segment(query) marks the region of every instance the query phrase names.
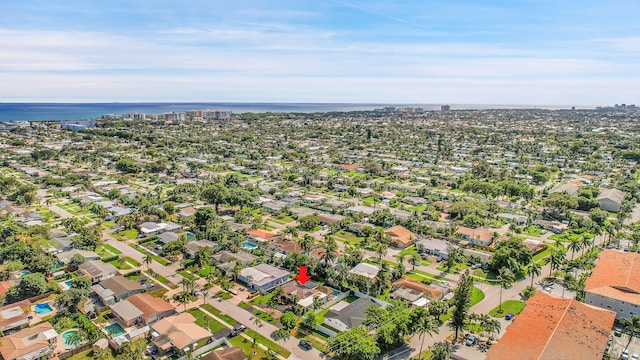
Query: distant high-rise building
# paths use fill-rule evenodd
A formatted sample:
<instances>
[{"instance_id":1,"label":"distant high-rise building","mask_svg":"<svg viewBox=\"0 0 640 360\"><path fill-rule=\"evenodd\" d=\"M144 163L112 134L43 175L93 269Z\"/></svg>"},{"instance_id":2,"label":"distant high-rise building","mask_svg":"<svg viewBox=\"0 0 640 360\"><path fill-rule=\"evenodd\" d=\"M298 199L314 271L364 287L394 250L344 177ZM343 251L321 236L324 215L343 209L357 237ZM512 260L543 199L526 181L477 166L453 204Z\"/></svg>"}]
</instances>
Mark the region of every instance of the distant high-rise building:
<instances>
[{"instance_id":1,"label":"distant high-rise building","mask_svg":"<svg viewBox=\"0 0 640 360\"><path fill-rule=\"evenodd\" d=\"M442 105L441 108L441 112L444 112L442 113L450 111L450 106L448 105Z\"/></svg>"},{"instance_id":2,"label":"distant high-rise building","mask_svg":"<svg viewBox=\"0 0 640 360\"><path fill-rule=\"evenodd\" d=\"M171 121L177 121L184 120L184 113L180 112L168 112L170 113L165 113L163 114L164 120Z\"/></svg>"}]
</instances>

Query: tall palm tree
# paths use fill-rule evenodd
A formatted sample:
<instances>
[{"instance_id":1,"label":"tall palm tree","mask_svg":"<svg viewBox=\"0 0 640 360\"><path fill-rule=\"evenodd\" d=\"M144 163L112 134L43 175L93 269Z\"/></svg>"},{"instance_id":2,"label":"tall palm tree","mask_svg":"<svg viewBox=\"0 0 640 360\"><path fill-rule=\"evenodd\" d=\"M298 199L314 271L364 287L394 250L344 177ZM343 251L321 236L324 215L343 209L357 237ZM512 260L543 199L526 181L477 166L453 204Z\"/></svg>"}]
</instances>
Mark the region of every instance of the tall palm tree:
<instances>
[{"instance_id":1,"label":"tall palm tree","mask_svg":"<svg viewBox=\"0 0 640 360\"><path fill-rule=\"evenodd\" d=\"M308 255L315 241L315 240L312 235L307 234L306 233L300 241L300 245L303 250L304 253Z\"/></svg>"},{"instance_id":2,"label":"tall palm tree","mask_svg":"<svg viewBox=\"0 0 640 360\"><path fill-rule=\"evenodd\" d=\"M533 286L534 278L535 276L539 276L541 273L542 266L538 263L534 261L528 267L528 272L531 277L531 283L530 287L533 291Z\"/></svg>"},{"instance_id":3,"label":"tall palm tree","mask_svg":"<svg viewBox=\"0 0 640 360\"><path fill-rule=\"evenodd\" d=\"M206 305L206 299L209 293L209 290L205 289L201 291L201 293L203 300L203 305Z\"/></svg>"},{"instance_id":4,"label":"tall palm tree","mask_svg":"<svg viewBox=\"0 0 640 360\"><path fill-rule=\"evenodd\" d=\"M257 346L256 342L257 334L258 334L257 330L259 326L260 326L262 322L261 319L256 316L253 319L253 321L256 327L253 341L254 339L254 356L257 352L257 350L256 346Z\"/></svg>"},{"instance_id":5,"label":"tall palm tree","mask_svg":"<svg viewBox=\"0 0 640 360\"><path fill-rule=\"evenodd\" d=\"M554 249L556 250L552 250L549 259L550 265L551 263L549 277L551 277L553 271L557 271L561 266L565 260L566 258L566 253L562 250L558 248Z\"/></svg>"},{"instance_id":6,"label":"tall palm tree","mask_svg":"<svg viewBox=\"0 0 640 360\"><path fill-rule=\"evenodd\" d=\"M500 292L499 309L499 313L503 313L502 306L502 290L507 287L511 285L515 281L515 277L513 273L510 268L504 267L500 269L499 268L499 273L497 277L500 282Z\"/></svg>"},{"instance_id":7,"label":"tall palm tree","mask_svg":"<svg viewBox=\"0 0 640 360\"><path fill-rule=\"evenodd\" d=\"M326 267L330 262L333 262L336 258L336 253L334 253L338 250L338 246L335 240L332 236L326 236L322 247L325 250L321 257Z\"/></svg>"},{"instance_id":8,"label":"tall palm tree","mask_svg":"<svg viewBox=\"0 0 640 360\"><path fill-rule=\"evenodd\" d=\"M376 242L373 247L375 252L378 256L379 264L382 264L382 257L386 255L388 248L386 244L380 242Z\"/></svg>"},{"instance_id":9,"label":"tall palm tree","mask_svg":"<svg viewBox=\"0 0 640 360\"><path fill-rule=\"evenodd\" d=\"M579 238L574 238L573 240L572 238L567 246L568 249L572 251L572 255L571 260L574 260L575 252L580 250L582 247L582 240Z\"/></svg>"},{"instance_id":10,"label":"tall palm tree","mask_svg":"<svg viewBox=\"0 0 640 360\"><path fill-rule=\"evenodd\" d=\"M147 255L142 258L143 263L147 266L147 269L149 269L149 265L151 264L153 259L152 259L151 255Z\"/></svg>"},{"instance_id":11,"label":"tall palm tree","mask_svg":"<svg viewBox=\"0 0 640 360\"><path fill-rule=\"evenodd\" d=\"M419 315L417 318L416 328L415 328L422 338L422 340L419 354L422 354L424 344L426 336L426 334L432 335L434 333L438 333L439 331L438 325L439 325L438 321L431 315L430 315L428 310L421 308L423 310L417 310Z\"/></svg>"},{"instance_id":12,"label":"tall palm tree","mask_svg":"<svg viewBox=\"0 0 640 360\"><path fill-rule=\"evenodd\" d=\"M625 350L627 350L634 337L640 336L640 318L635 314L631 316L631 320L625 318L621 318L620 320L623 326L624 332L628 334L629 338L628 342L625 347ZM622 358L622 353L621 356Z\"/></svg>"},{"instance_id":13,"label":"tall palm tree","mask_svg":"<svg viewBox=\"0 0 640 360\"><path fill-rule=\"evenodd\" d=\"M421 258L417 253L413 253L410 258L409 261L409 262L412 266L412 271L415 271L415 267L416 265L420 265Z\"/></svg>"},{"instance_id":14,"label":"tall palm tree","mask_svg":"<svg viewBox=\"0 0 640 360\"><path fill-rule=\"evenodd\" d=\"M589 236L582 236L581 239L581 247L582 251L581 256L584 256L585 249L590 248L593 244L593 239L588 237Z\"/></svg>"}]
</instances>

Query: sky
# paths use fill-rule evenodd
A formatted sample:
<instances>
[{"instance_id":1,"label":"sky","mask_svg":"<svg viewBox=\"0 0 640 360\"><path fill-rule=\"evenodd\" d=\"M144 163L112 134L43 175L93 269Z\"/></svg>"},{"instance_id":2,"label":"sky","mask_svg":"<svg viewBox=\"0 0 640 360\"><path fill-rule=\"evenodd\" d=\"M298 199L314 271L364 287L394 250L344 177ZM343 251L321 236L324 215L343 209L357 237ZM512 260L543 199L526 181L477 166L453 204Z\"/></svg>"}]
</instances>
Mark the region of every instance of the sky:
<instances>
[{"instance_id":1,"label":"sky","mask_svg":"<svg viewBox=\"0 0 640 360\"><path fill-rule=\"evenodd\" d=\"M617 103L640 103L640 0L509 0L360 1L316 0L188 0L87 1L83 0L22 0L0 2L0 102L171 102L186 101L376 103L403 104L533 104L610 105Z\"/></svg>"}]
</instances>

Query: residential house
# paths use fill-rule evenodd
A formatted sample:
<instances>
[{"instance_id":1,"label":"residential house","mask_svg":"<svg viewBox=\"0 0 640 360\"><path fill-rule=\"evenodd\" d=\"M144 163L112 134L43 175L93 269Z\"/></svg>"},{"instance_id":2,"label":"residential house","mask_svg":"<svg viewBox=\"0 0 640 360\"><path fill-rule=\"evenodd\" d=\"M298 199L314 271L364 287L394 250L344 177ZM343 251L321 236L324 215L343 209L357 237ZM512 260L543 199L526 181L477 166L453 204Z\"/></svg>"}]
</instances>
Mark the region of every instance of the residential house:
<instances>
[{"instance_id":1,"label":"residential house","mask_svg":"<svg viewBox=\"0 0 640 360\"><path fill-rule=\"evenodd\" d=\"M619 190L611 188L613 189L607 189L602 191L596 198L600 205L600 209L613 212L618 212L625 198L625 193Z\"/></svg>"},{"instance_id":2,"label":"residential house","mask_svg":"<svg viewBox=\"0 0 640 360\"><path fill-rule=\"evenodd\" d=\"M144 236L148 236L160 234L164 232L172 231L174 232L182 229L182 226L171 222L156 223L154 222L144 222L138 226L140 231Z\"/></svg>"},{"instance_id":3,"label":"residential house","mask_svg":"<svg viewBox=\"0 0 640 360\"><path fill-rule=\"evenodd\" d=\"M302 252L302 247L298 242L291 240L285 239L281 239L273 242L267 249L269 251L275 251L284 255L291 253L298 253Z\"/></svg>"},{"instance_id":4,"label":"residential house","mask_svg":"<svg viewBox=\"0 0 640 360\"><path fill-rule=\"evenodd\" d=\"M446 285L435 283L428 285L412 278L404 277L393 283L394 288L398 288L390 294L390 299L403 299L416 306L423 306L433 300L441 300L450 290Z\"/></svg>"},{"instance_id":5,"label":"residential house","mask_svg":"<svg viewBox=\"0 0 640 360\"><path fill-rule=\"evenodd\" d=\"M522 226L526 225L528 217L524 215L513 214L509 213L498 213L497 217L508 222L508 223L513 224L517 226Z\"/></svg>"},{"instance_id":6,"label":"residential house","mask_svg":"<svg viewBox=\"0 0 640 360\"><path fill-rule=\"evenodd\" d=\"M426 253L445 259L447 258L449 253L450 243L446 241L438 239L422 239L417 242L416 245L422 247Z\"/></svg>"},{"instance_id":7,"label":"residential house","mask_svg":"<svg viewBox=\"0 0 640 360\"><path fill-rule=\"evenodd\" d=\"M112 313L115 317L125 328L131 326L136 325L142 322L141 317L144 313L134 305L126 300L124 300L110 305Z\"/></svg>"},{"instance_id":8,"label":"residential house","mask_svg":"<svg viewBox=\"0 0 640 360\"><path fill-rule=\"evenodd\" d=\"M171 316L160 320L151 326L152 334L152 342L161 352L165 353L171 349L174 348L183 353L195 350L199 344L206 344L207 340L211 338L212 334L207 330L197 325L196 320L190 313L186 312L175 316Z\"/></svg>"},{"instance_id":9,"label":"residential house","mask_svg":"<svg viewBox=\"0 0 640 360\"><path fill-rule=\"evenodd\" d=\"M92 290L98 295L105 305L109 305L125 299L132 295L144 292L144 287L135 281L129 280L121 276L116 276L104 280L97 284L92 286Z\"/></svg>"},{"instance_id":10,"label":"residential house","mask_svg":"<svg viewBox=\"0 0 640 360\"><path fill-rule=\"evenodd\" d=\"M58 333L48 321L0 338L0 354L4 360L23 360L48 359L53 357L53 353L57 345L57 341Z\"/></svg>"},{"instance_id":11,"label":"residential house","mask_svg":"<svg viewBox=\"0 0 640 360\"><path fill-rule=\"evenodd\" d=\"M306 309L311 307L315 303L319 304L325 302L327 298L327 294L323 293L316 289L318 285L312 281L307 281L302 285L296 282L291 282L284 286L284 292L290 300L295 295L297 298L297 305L299 305Z\"/></svg>"},{"instance_id":12,"label":"residential house","mask_svg":"<svg viewBox=\"0 0 640 360\"><path fill-rule=\"evenodd\" d=\"M322 225L327 225L335 223L341 221L345 219L345 216L340 215L336 214L330 214L326 213L324 214L320 214L317 216L320 221L321 226Z\"/></svg>"},{"instance_id":13,"label":"residential house","mask_svg":"<svg viewBox=\"0 0 640 360\"><path fill-rule=\"evenodd\" d=\"M362 262L357 265L348 272L351 274L353 274L365 277L372 280L375 279L380 269L376 266L371 264Z\"/></svg>"},{"instance_id":14,"label":"residential house","mask_svg":"<svg viewBox=\"0 0 640 360\"><path fill-rule=\"evenodd\" d=\"M100 256L96 253L92 251L83 250L79 249L70 249L70 250L58 253L55 255L62 264L68 265L71 260L73 256L78 255L82 256L86 261L90 261L99 260Z\"/></svg>"},{"instance_id":15,"label":"residential house","mask_svg":"<svg viewBox=\"0 0 640 360\"><path fill-rule=\"evenodd\" d=\"M12 330L28 327L30 320L28 313L30 312L31 306L31 302L27 300L24 300L19 302L14 303L0 307L0 332L6 333Z\"/></svg>"},{"instance_id":16,"label":"residential house","mask_svg":"<svg viewBox=\"0 0 640 360\"><path fill-rule=\"evenodd\" d=\"M391 237L391 242L397 246L402 248L406 248L414 244L417 239L417 235L400 225L398 225L387 229L383 232Z\"/></svg>"},{"instance_id":17,"label":"residential house","mask_svg":"<svg viewBox=\"0 0 640 360\"><path fill-rule=\"evenodd\" d=\"M206 247L213 249L214 249L219 245L209 240L198 240L196 241L189 241L185 246L188 254L192 257L195 255L199 248Z\"/></svg>"},{"instance_id":18,"label":"residential house","mask_svg":"<svg viewBox=\"0 0 640 360\"><path fill-rule=\"evenodd\" d=\"M510 360L514 359L533 360L579 359L584 360L602 360L615 317L613 312L585 304L573 299L566 299L546 294L538 291L533 297L528 300L524 309L507 328L506 332L498 342L491 347L487 353L486 360Z\"/></svg>"},{"instance_id":19,"label":"residential house","mask_svg":"<svg viewBox=\"0 0 640 360\"><path fill-rule=\"evenodd\" d=\"M140 316L141 319L144 324L149 325L161 319L174 315L176 312L175 307L171 304L159 298L155 298L147 293L139 293L131 296L126 300L142 312Z\"/></svg>"},{"instance_id":20,"label":"residential house","mask_svg":"<svg viewBox=\"0 0 640 360\"><path fill-rule=\"evenodd\" d=\"M115 276L119 273L118 269L114 266L108 263L105 263L100 260L92 260L79 265L79 271L90 279L91 279L93 283L99 282L105 279Z\"/></svg>"},{"instance_id":21,"label":"residential house","mask_svg":"<svg viewBox=\"0 0 640 360\"><path fill-rule=\"evenodd\" d=\"M280 269L267 264L260 264L253 267L245 268L241 270L238 278L254 291L258 291L265 292L289 280L291 273L285 270Z\"/></svg>"},{"instance_id":22,"label":"residential house","mask_svg":"<svg viewBox=\"0 0 640 360\"><path fill-rule=\"evenodd\" d=\"M547 230L551 231L556 234L562 233L563 232L568 228L568 224L563 223L555 221L549 221L538 219L540 220L536 220L535 224Z\"/></svg>"},{"instance_id":23,"label":"residential house","mask_svg":"<svg viewBox=\"0 0 640 360\"><path fill-rule=\"evenodd\" d=\"M572 183L563 183L557 185L548 191L549 195L558 192L564 192L568 194L569 195L576 196L580 188L580 186L576 184Z\"/></svg>"},{"instance_id":24,"label":"residential house","mask_svg":"<svg viewBox=\"0 0 640 360\"><path fill-rule=\"evenodd\" d=\"M270 240L275 240L274 238L278 235L264 230L258 229L252 229L247 232L247 238L252 241L265 242L269 241Z\"/></svg>"},{"instance_id":25,"label":"residential house","mask_svg":"<svg viewBox=\"0 0 640 360\"><path fill-rule=\"evenodd\" d=\"M270 213L276 213L280 212L290 205L286 202L278 200L271 200L263 203L262 204L262 208L266 211Z\"/></svg>"},{"instance_id":26,"label":"residential house","mask_svg":"<svg viewBox=\"0 0 640 360\"><path fill-rule=\"evenodd\" d=\"M242 350L238 347L232 346L232 347L217 349L208 353L200 358L200 360L243 360L247 359L247 357Z\"/></svg>"},{"instance_id":27,"label":"residential house","mask_svg":"<svg viewBox=\"0 0 640 360\"><path fill-rule=\"evenodd\" d=\"M224 250L213 255L213 257L216 261L220 263L235 262L235 260L240 260L245 268L249 265L249 264L258 259L258 257L249 253L243 251L239 251L236 253Z\"/></svg>"},{"instance_id":28,"label":"residential house","mask_svg":"<svg viewBox=\"0 0 640 360\"><path fill-rule=\"evenodd\" d=\"M376 209L373 207L365 206L361 205L358 205L350 207L347 210L351 212L360 213L361 213L367 216L371 215Z\"/></svg>"},{"instance_id":29,"label":"residential house","mask_svg":"<svg viewBox=\"0 0 640 360\"><path fill-rule=\"evenodd\" d=\"M474 229L466 227L461 227L456 230L456 236L464 241L467 241L473 244L486 246L490 245L494 238L492 233L488 229L482 228L478 228Z\"/></svg>"},{"instance_id":30,"label":"residential house","mask_svg":"<svg viewBox=\"0 0 640 360\"><path fill-rule=\"evenodd\" d=\"M599 258L592 272L590 277L586 280L584 288L585 294L584 303L592 305L615 312L617 319L624 318L630 319L632 315L636 315L640 316L640 277L636 276L640 273L640 254L633 252L621 252L613 250L605 250L600 253Z\"/></svg>"},{"instance_id":31,"label":"residential house","mask_svg":"<svg viewBox=\"0 0 640 360\"><path fill-rule=\"evenodd\" d=\"M352 303L348 303L345 301L341 301L331 307L324 317L324 324L325 324L339 331L346 331L354 327L361 325L366 319L366 310L371 306L381 307L386 308L387 304L374 298L360 298Z\"/></svg>"},{"instance_id":32,"label":"residential house","mask_svg":"<svg viewBox=\"0 0 640 360\"><path fill-rule=\"evenodd\" d=\"M166 232L164 232L158 235L158 242L163 244L165 245L170 242L178 240L180 237L177 233L170 231Z\"/></svg>"}]
</instances>

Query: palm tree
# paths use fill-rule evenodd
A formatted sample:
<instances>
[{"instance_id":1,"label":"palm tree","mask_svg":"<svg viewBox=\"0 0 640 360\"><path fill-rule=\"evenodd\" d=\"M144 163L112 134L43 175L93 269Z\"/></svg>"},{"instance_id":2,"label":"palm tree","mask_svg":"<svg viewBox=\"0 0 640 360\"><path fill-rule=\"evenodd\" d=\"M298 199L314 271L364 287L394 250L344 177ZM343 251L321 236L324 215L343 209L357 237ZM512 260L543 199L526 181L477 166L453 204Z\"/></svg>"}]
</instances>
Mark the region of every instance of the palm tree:
<instances>
[{"instance_id":1,"label":"palm tree","mask_svg":"<svg viewBox=\"0 0 640 360\"><path fill-rule=\"evenodd\" d=\"M533 289L534 276L539 276L541 273L542 266L538 263L534 261L528 267L528 273L530 274L531 278L531 284L530 289L534 290Z\"/></svg>"},{"instance_id":2,"label":"palm tree","mask_svg":"<svg viewBox=\"0 0 640 360\"><path fill-rule=\"evenodd\" d=\"M256 340L258 332L257 331L258 328L261 324L261 319L256 316L256 317L253 318L253 321L256 327L255 329L254 342L254 356L257 352L256 343L257 340Z\"/></svg>"},{"instance_id":3,"label":"palm tree","mask_svg":"<svg viewBox=\"0 0 640 360\"><path fill-rule=\"evenodd\" d=\"M382 264L382 257L386 255L388 248L384 243L378 242L373 246L375 252L378 256L379 264Z\"/></svg>"},{"instance_id":4,"label":"palm tree","mask_svg":"<svg viewBox=\"0 0 640 360\"><path fill-rule=\"evenodd\" d=\"M433 300L428 304L429 313L433 316L440 322L440 316L446 314L449 309L449 305L446 301L440 300Z\"/></svg>"},{"instance_id":5,"label":"palm tree","mask_svg":"<svg viewBox=\"0 0 640 360\"><path fill-rule=\"evenodd\" d=\"M142 260L143 262L147 267L147 269L149 269L149 265L151 264L153 259L152 258L150 255L145 255Z\"/></svg>"},{"instance_id":6,"label":"palm tree","mask_svg":"<svg viewBox=\"0 0 640 360\"><path fill-rule=\"evenodd\" d=\"M416 327L416 331L421 334L422 340L419 354L422 354L425 339L427 334L431 335L439 332L438 323L432 315L430 315L428 310L421 308L423 310L418 310L419 315L417 319Z\"/></svg>"},{"instance_id":7,"label":"palm tree","mask_svg":"<svg viewBox=\"0 0 640 360\"><path fill-rule=\"evenodd\" d=\"M326 266L331 262L333 262L336 258L336 254L334 253L338 250L338 246L335 240L332 236L326 236L322 247L325 250L321 257L324 262L325 266Z\"/></svg>"},{"instance_id":8,"label":"palm tree","mask_svg":"<svg viewBox=\"0 0 640 360\"><path fill-rule=\"evenodd\" d=\"M300 245L302 248L304 253L308 255L315 241L315 240L312 235L307 234L306 233L300 241Z\"/></svg>"},{"instance_id":9,"label":"palm tree","mask_svg":"<svg viewBox=\"0 0 640 360\"><path fill-rule=\"evenodd\" d=\"M492 339L494 337L493 336L501 331L501 322L496 319L494 319L490 318L487 314L487 319L484 319L481 325L489 334Z\"/></svg>"},{"instance_id":10,"label":"palm tree","mask_svg":"<svg viewBox=\"0 0 640 360\"><path fill-rule=\"evenodd\" d=\"M571 260L573 260L576 251L580 251L580 250L582 246L582 242L580 238L573 238L575 239L571 239L569 244L568 244L567 248L572 251L572 256Z\"/></svg>"},{"instance_id":11,"label":"palm tree","mask_svg":"<svg viewBox=\"0 0 640 360\"><path fill-rule=\"evenodd\" d=\"M81 331L74 331L66 340L66 342L70 345L74 347L78 345L82 342L84 341L85 337L84 333Z\"/></svg>"},{"instance_id":12,"label":"palm tree","mask_svg":"<svg viewBox=\"0 0 640 360\"><path fill-rule=\"evenodd\" d=\"M640 319L637 315L633 314L630 320L626 318L621 318L620 320L623 326L624 332L628 334L629 338L627 345L625 346L625 350L627 350L634 337L640 336Z\"/></svg>"},{"instance_id":13,"label":"palm tree","mask_svg":"<svg viewBox=\"0 0 640 360\"><path fill-rule=\"evenodd\" d=\"M582 251L581 256L584 256L584 253L585 249L590 248L593 243L593 239L588 237L589 236L582 236L581 239L581 247Z\"/></svg>"},{"instance_id":14,"label":"palm tree","mask_svg":"<svg viewBox=\"0 0 640 360\"><path fill-rule=\"evenodd\" d=\"M413 253L410 258L409 261L409 262L412 266L412 271L415 271L415 266L421 264L421 258L417 253Z\"/></svg>"},{"instance_id":15,"label":"palm tree","mask_svg":"<svg viewBox=\"0 0 640 360\"><path fill-rule=\"evenodd\" d=\"M440 342L436 343L430 348L432 353L431 360L446 360L450 359L453 352L453 347L451 343L447 341L443 341L445 342Z\"/></svg>"},{"instance_id":16,"label":"palm tree","mask_svg":"<svg viewBox=\"0 0 640 360\"><path fill-rule=\"evenodd\" d=\"M201 293L203 300L203 305L206 305L206 299L209 293L210 292L206 289L204 289L204 291L203 289Z\"/></svg>"},{"instance_id":17,"label":"palm tree","mask_svg":"<svg viewBox=\"0 0 640 360\"><path fill-rule=\"evenodd\" d=\"M497 277L500 282L500 294L499 313L503 313L502 306L502 290L507 287L511 285L514 281L515 277L511 269L507 268L508 267L504 267L500 269L499 268L499 273Z\"/></svg>"},{"instance_id":18,"label":"palm tree","mask_svg":"<svg viewBox=\"0 0 640 360\"><path fill-rule=\"evenodd\" d=\"M399 264L403 264L405 259L407 255L406 253L401 253L403 252L399 253L397 257L398 257L398 260Z\"/></svg>"},{"instance_id":19,"label":"palm tree","mask_svg":"<svg viewBox=\"0 0 640 360\"><path fill-rule=\"evenodd\" d=\"M552 251L550 255L549 262L551 263L549 277L553 276L552 275L552 272L558 270L565 260L566 259L566 255L563 250L562 250L558 248L557 249Z\"/></svg>"}]
</instances>

